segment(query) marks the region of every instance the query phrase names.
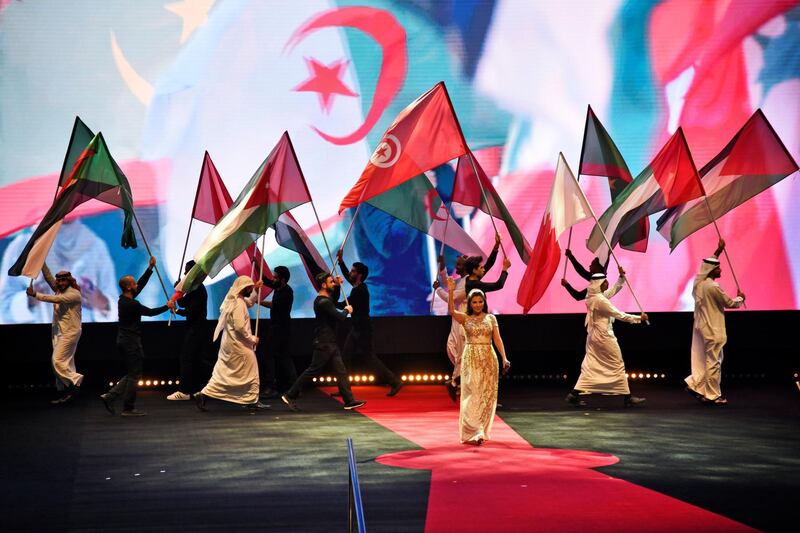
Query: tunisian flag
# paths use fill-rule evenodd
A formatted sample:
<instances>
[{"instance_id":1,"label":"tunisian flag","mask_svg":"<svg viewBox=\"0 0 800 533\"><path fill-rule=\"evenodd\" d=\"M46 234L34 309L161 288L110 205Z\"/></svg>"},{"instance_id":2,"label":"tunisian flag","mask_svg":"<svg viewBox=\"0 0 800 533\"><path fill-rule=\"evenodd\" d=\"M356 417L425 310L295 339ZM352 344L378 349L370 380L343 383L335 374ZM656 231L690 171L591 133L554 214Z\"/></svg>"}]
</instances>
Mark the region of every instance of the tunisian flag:
<instances>
[{"instance_id":1,"label":"tunisian flag","mask_svg":"<svg viewBox=\"0 0 800 533\"><path fill-rule=\"evenodd\" d=\"M341 202L339 212L368 200L429 170L467 153L468 149L444 83L440 82L401 111L378 144L361 176Z\"/></svg>"},{"instance_id":2,"label":"tunisian flag","mask_svg":"<svg viewBox=\"0 0 800 533\"><path fill-rule=\"evenodd\" d=\"M561 249L557 240L565 230L582 221L594 217L592 210L576 179L561 153L560 152L555 174L550 199L541 224L531 257L519 287L517 301L522 307L525 314L539 301L551 281L561 259Z\"/></svg>"}]
</instances>

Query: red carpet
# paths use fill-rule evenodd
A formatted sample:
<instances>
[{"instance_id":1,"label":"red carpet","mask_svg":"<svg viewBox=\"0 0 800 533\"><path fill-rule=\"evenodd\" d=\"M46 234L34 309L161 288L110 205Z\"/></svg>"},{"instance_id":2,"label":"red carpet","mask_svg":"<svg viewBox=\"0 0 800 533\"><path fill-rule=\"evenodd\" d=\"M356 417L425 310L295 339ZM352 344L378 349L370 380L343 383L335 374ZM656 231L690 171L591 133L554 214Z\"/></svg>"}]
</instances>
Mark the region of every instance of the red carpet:
<instances>
[{"instance_id":1,"label":"red carpet","mask_svg":"<svg viewBox=\"0 0 800 533\"><path fill-rule=\"evenodd\" d=\"M443 386L405 386L396 398L387 398L385 387L358 387L356 396L369 402L358 412L425 449L384 455L375 459L382 464L404 468L432 470L425 531L570 531L583 530L616 532L633 531L753 531L749 527L719 515L640 486L597 472L593 468L617 463L619 458L608 454L584 451L535 448L498 417L493 425L492 440L478 448L458 443L458 406L450 401Z\"/></svg>"}]
</instances>

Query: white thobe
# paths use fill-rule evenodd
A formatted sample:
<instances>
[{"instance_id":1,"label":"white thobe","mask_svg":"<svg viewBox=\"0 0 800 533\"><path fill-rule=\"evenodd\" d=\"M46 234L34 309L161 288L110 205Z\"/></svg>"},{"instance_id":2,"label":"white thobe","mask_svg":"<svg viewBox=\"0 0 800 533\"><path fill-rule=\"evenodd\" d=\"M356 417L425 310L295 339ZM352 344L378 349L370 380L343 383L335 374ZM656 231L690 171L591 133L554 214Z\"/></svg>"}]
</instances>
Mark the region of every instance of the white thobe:
<instances>
[{"instance_id":1,"label":"white thobe","mask_svg":"<svg viewBox=\"0 0 800 533\"><path fill-rule=\"evenodd\" d=\"M695 301L693 334L691 352L691 374L685 380L689 388L711 401L721 397L721 366L723 358L723 347L727 341L724 308L736 308L741 306L743 300L740 296L732 299L726 295L717 282L708 277L695 284L693 294Z\"/></svg>"},{"instance_id":2,"label":"white thobe","mask_svg":"<svg viewBox=\"0 0 800 533\"><path fill-rule=\"evenodd\" d=\"M81 292L72 287L68 287L64 292L51 295L36 293L36 299L40 301L54 304L51 332L53 350L51 362L57 378L56 385L59 390L71 386L80 386L84 376L77 372L74 357L82 329L82 323Z\"/></svg>"},{"instance_id":3,"label":"white thobe","mask_svg":"<svg viewBox=\"0 0 800 533\"><path fill-rule=\"evenodd\" d=\"M461 372L461 358L465 344L465 332L462 325L453 318L451 320L451 327L446 346L448 357L453 365L453 379L460 376ZM455 287L453 293L454 306L455 310L462 312L466 312L466 294L465 289L466 281L466 277L461 277L455 281ZM448 291L439 286L436 291L437 296L447 302L449 297Z\"/></svg>"},{"instance_id":4,"label":"white thobe","mask_svg":"<svg viewBox=\"0 0 800 533\"><path fill-rule=\"evenodd\" d=\"M586 325L587 329L586 352L582 363L580 376L574 388L580 391L611 394L630 394L624 363L619 345L613 330L613 320L619 320L631 323L641 323L640 317L622 312L613 305L605 294L590 295L585 301L587 308Z\"/></svg>"},{"instance_id":5,"label":"white thobe","mask_svg":"<svg viewBox=\"0 0 800 533\"><path fill-rule=\"evenodd\" d=\"M252 306L258 295L255 289L249 298L237 297L234 308L224 320L220 350L209 383L202 389L201 394L214 398L239 404L253 404L258 401L260 382L257 361L254 348L257 338L251 333L248 307Z\"/></svg>"}]
</instances>

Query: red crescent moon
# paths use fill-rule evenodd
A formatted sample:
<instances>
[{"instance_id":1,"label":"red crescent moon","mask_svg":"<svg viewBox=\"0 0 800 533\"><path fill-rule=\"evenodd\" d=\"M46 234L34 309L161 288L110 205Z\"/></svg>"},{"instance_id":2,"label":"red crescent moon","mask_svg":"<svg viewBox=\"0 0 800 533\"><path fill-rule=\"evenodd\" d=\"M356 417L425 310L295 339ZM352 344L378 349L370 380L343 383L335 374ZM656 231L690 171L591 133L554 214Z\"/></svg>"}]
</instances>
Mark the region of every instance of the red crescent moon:
<instances>
[{"instance_id":1,"label":"red crescent moon","mask_svg":"<svg viewBox=\"0 0 800 533\"><path fill-rule=\"evenodd\" d=\"M424 203L427 210L429 214L434 220L444 221L448 219L440 217L433 211L433 201L434 197L438 196L437 192L435 188L431 188L426 194L424 198Z\"/></svg>"},{"instance_id":2,"label":"red crescent moon","mask_svg":"<svg viewBox=\"0 0 800 533\"><path fill-rule=\"evenodd\" d=\"M308 35L317 30L330 27L349 27L357 29L365 33L378 43L382 51L381 69L377 81L371 106L363 124L350 134L340 137L329 135L313 126L311 127L322 137L333 144L342 145L351 144L364 138L377 122L383 112L399 91L404 81L407 68L406 32L391 13L385 10L360 6L329 10L313 17L296 30L287 42L285 49L289 51Z\"/></svg>"}]
</instances>

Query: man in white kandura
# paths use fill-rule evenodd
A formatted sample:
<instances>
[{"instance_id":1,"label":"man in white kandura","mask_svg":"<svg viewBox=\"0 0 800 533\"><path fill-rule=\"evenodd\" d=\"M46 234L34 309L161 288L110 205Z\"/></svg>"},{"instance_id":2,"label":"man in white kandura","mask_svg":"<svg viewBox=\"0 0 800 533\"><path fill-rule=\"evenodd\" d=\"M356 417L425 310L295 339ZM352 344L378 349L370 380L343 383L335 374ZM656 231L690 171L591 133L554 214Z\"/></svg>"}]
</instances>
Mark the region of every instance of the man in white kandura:
<instances>
[{"instance_id":1,"label":"man in white kandura","mask_svg":"<svg viewBox=\"0 0 800 533\"><path fill-rule=\"evenodd\" d=\"M586 351L581 367L581 372L575 387L566 397L567 402L576 406L585 406L586 402L579 398L579 392L585 392L618 395L623 395L624 405L628 407L643 404L646 399L632 396L630 392L621 350L613 330L613 321L618 320L631 323L645 323L649 318L644 312L639 316L627 314L617 309L608 299L608 283L605 274L597 273L592 275L586 299L587 314L585 320L587 330ZM624 271L621 276L616 285L624 281Z\"/></svg>"},{"instance_id":2,"label":"man in white kandura","mask_svg":"<svg viewBox=\"0 0 800 533\"><path fill-rule=\"evenodd\" d=\"M721 275L720 263L718 258L725 248L725 242L721 239L713 257L703 259L699 273L694 280L693 295L695 302L693 336L691 350L691 375L686 378L687 390L699 400L705 402L712 402L717 405L723 405L727 403L721 392L721 366L723 358L723 347L727 341L724 308L738 308L744 303L745 295L740 291L735 299L729 298L716 281Z\"/></svg>"},{"instance_id":3,"label":"man in white kandura","mask_svg":"<svg viewBox=\"0 0 800 533\"><path fill-rule=\"evenodd\" d=\"M234 282L227 294L220 308L220 316L214 334L215 341L222 332L222 339L219 354L209 382L195 397L197 407L202 411L207 411L205 404L208 397L248 406L252 415L259 407L267 407L258 402L260 387L257 359L254 351L259 339L251 333L248 308L255 304L258 294L257 289L263 284L260 280L254 284L253 280L247 276L239 276Z\"/></svg>"},{"instance_id":4,"label":"man in white kandura","mask_svg":"<svg viewBox=\"0 0 800 533\"><path fill-rule=\"evenodd\" d=\"M27 295L39 301L53 303L52 334L52 366L56 376L56 386L58 391L64 393L61 397L50 402L54 404L63 404L72 400L78 391L84 376L76 371L75 358L75 353L82 329L81 316L81 293L76 281L68 271L59 271L54 278L45 262L42 272L47 283L53 290L55 294L51 295L37 293L31 284L26 290Z\"/></svg>"}]
</instances>

